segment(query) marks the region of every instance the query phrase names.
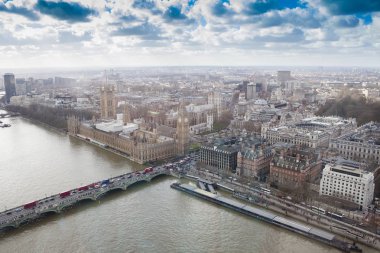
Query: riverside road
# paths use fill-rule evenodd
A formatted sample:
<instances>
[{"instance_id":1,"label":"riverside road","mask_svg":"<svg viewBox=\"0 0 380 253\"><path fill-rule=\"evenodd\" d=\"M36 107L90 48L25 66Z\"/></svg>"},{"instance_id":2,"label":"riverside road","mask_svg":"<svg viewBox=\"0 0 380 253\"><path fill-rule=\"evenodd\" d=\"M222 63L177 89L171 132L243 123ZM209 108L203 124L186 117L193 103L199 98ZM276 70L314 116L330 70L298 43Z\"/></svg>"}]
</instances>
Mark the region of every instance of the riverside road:
<instances>
[{"instance_id":1,"label":"riverside road","mask_svg":"<svg viewBox=\"0 0 380 253\"><path fill-rule=\"evenodd\" d=\"M188 174L193 177L198 177L222 184L235 191L235 197L239 198L283 214L296 219L325 229L340 235L344 238L348 238L350 239L380 250L380 236L366 230L354 226L348 223L343 222L322 214L318 214L308 208L264 192L258 189L252 188L230 179L224 179L217 175L204 171L193 169L188 172ZM237 196L237 192L242 193Z\"/></svg>"}]
</instances>

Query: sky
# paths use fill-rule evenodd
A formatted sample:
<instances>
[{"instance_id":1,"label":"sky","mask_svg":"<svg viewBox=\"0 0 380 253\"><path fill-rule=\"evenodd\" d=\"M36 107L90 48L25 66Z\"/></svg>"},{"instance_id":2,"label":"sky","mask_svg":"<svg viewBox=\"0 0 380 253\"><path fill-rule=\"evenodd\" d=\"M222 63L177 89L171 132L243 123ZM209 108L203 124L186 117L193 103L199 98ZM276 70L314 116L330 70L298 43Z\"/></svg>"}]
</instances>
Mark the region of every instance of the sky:
<instances>
[{"instance_id":1,"label":"sky","mask_svg":"<svg viewBox=\"0 0 380 253\"><path fill-rule=\"evenodd\" d=\"M14 68L85 67L170 66L214 65L219 66L345 66L380 67L380 0L80 0L0 0L0 69Z\"/></svg>"}]
</instances>

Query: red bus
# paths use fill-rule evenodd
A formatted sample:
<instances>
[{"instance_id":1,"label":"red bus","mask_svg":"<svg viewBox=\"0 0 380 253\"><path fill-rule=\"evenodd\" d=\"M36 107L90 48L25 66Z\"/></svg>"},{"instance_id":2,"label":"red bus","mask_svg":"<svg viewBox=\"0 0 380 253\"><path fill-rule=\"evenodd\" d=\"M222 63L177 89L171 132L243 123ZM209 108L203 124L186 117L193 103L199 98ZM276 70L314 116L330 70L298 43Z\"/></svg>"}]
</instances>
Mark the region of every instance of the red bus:
<instances>
[{"instance_id":1,"label":"red bus","mask_svg":"<svg viewBox=\"0 0 380 253\"><path fill-rule=\"evenodd\" d=\"M64 198L71 195L71 191L66 191L68 192L64 192L59 194L61 198Z\"/></svg>"},{"instance_id":2,"label":"red bus","mask_svg":"<svg viewBox=\"0 0 380 253\"><path fill-rule=\"evenodd\" d=\"M84 187L80 187L79 186L78 191L85 191L89 189L89 187L87 186L82 186Z\"/></svg>"},{"instance_id":3,"label":"red bus","mask_svg":"<svg viewBox=\"0 0 380 253\"><path fill-rule=\"evenodd\" d=\"M143 174L145 174L153 171L153 167L147 167L149 168L145 168L143 172Z\"/></svg>"},{"instance_id":4,"label":"red bus","mask_svg":"<svg viewBox=\"0 0 380 253\"><path fill-rule=\"evenodd\" d=\"M37 201L35 201L24 205L24 209L31 209L35 207L36 207L37 203Z\"/></svg>"}]
</instances>

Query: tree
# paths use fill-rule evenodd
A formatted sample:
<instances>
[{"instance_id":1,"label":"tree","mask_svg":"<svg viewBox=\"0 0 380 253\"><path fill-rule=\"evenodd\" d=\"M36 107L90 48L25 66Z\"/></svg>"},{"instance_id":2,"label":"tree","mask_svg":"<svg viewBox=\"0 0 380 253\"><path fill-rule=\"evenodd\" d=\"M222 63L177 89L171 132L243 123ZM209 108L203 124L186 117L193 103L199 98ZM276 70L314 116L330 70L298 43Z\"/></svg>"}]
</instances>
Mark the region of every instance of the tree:
<instances>
[{"instance_id":1,"label":"tree","mask_svg":"<svg viewBox=\"0 0 380 253\"><path fill-rule=\"evenodd\" d=\"M332 116L336 115L345 118L356 118L358 125L361 125L371 121L375 121L380 122L380 114L378 113L380 110L380 102L369 101L364 97L360 95L343 93L344 96L332 101L327 101L324 105L320 107L316 114L322 116Z\"/></svg>"},{"instance_id":2,"label":"tree","mask_svg":"<svg viewBox=\"0 0 380 253\"><path fill-rule=\"evenodd\" d=\"M219 119L218 120L214 122L213 128L215 132L217 132L223 129L227 128L233 118L232 112L228 111L223 111Z\"/></svg>"}]
</instances>

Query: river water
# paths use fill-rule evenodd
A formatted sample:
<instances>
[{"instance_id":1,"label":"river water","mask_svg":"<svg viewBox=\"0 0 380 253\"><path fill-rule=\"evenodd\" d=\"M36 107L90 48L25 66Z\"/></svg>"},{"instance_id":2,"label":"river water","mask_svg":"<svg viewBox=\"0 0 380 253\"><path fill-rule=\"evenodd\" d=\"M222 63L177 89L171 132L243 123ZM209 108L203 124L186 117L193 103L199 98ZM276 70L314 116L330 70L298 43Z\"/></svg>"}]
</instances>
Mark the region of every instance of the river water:
<instances>
[{"instance_id":1,"label":"river water","mask_svg":"<svg viewBox=\"0 0 380 253\"><path fill-rule=\"evenodd\" d=\"M330 247L282 229L220 207L170 188L175 179L167 177L155 179L152 183L139 184L126 191L114 192L107 195L98 202L84 202L58 215L51 215L31 224L0 234L0 252L161 252L266 252L270 253L281 252L300 252L314 253L338 251ZM102 179L143 168L123 158L70 137L40 124L21 118L8 118L0 120L13 126L9 128L0 128L0 209L9 208ZM364 252L376 252L371 249L365 248Z\"/></svg>"}]
</instances>

